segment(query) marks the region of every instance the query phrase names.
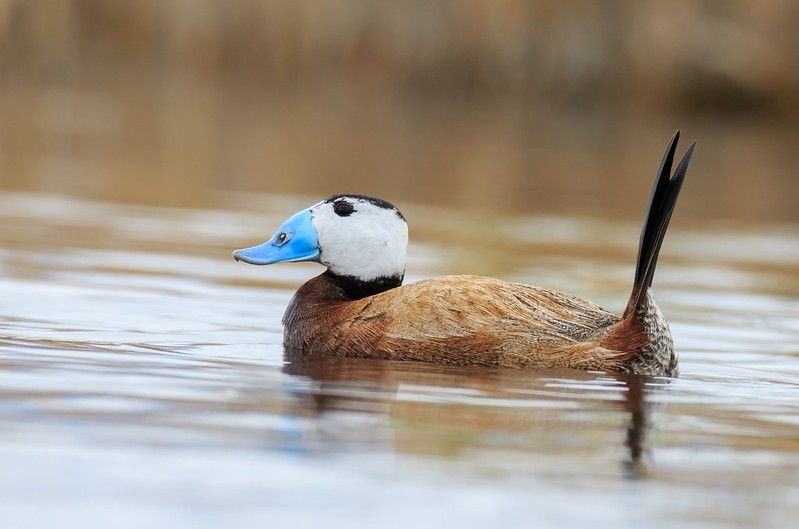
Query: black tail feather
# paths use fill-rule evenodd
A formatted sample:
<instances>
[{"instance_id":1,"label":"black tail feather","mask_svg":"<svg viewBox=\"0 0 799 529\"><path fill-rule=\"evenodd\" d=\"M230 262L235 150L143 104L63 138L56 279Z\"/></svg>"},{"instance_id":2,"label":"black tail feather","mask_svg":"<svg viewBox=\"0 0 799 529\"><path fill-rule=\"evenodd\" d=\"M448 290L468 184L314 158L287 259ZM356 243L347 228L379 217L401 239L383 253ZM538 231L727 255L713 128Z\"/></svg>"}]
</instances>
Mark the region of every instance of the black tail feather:
<instances>
[{"instance_id":1,"label":"black tail feather","mask_svg":"<svg viewBox=\"0 0 799 529\"><path fill-rule=\"evenodd\" d=\"M633 290L624 315L626 317L634 313L645 298L645 293L652 283L660 249L696 144L695 140L686 151L673 174L671 170L680 133L678 129L671 139L666 149L652 193L646 218L640 237L638 255Z\"/></svg>"}]
</instances>

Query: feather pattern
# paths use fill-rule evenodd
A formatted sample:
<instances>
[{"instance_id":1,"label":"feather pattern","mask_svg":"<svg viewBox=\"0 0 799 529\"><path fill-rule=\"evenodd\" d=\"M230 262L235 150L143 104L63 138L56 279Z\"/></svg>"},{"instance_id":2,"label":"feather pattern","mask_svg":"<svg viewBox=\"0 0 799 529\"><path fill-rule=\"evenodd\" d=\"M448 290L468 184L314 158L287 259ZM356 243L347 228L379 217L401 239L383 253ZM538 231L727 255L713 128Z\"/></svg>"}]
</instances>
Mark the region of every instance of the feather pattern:
<instances>
[{"instance_id":1,"label":"feather pattern","mask_svg":"<svg viewBox=\"0 0 799 529\"><path fill-rule=\"evenodd\" d=\"M284 316L285 346L312 354L330 354L463 365L524 368L563 367L615 370L619 367L618 353L599 345L608 328L620 321L619 317L587 301L553 290L477 276L445 276L413 283L358 300L349 300L326 273L304 284L294 296Z\"/></svg>"}]
</instances>

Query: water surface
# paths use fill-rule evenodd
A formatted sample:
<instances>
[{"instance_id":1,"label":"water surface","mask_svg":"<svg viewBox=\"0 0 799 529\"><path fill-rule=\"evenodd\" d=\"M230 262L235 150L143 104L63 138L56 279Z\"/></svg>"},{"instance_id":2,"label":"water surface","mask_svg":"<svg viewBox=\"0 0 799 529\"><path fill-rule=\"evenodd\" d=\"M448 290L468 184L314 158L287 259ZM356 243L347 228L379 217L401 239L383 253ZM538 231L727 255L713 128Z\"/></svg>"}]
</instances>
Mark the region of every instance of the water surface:
<instances>
[{"instance_id":1,"label":"water surface","mask_svg":"<svg viewBox=\"0 0 799 529\"><path fill-rule=\"evenodd\" d=\"M312 264L253 267L232 261L230 250L263 241L284 217L314 199L275 196L229 197L229 206L211 210L146 208L44 195L4 192L0 197L0 504L4 527L416 527L790 527L799 514L799 229L790 226L682 225L667 235L655 292L671 324L682 365L681 378L648 380L568 371L510 371L343 359L307 364L282 356L280 316L297 285L321 270ZM409 281L445 273L477 273L563 289L621 312L631 281L638 226L634 223L563 217L468 217L451 211L402 205L411 225Z\"/></svg>"}]
</instances>

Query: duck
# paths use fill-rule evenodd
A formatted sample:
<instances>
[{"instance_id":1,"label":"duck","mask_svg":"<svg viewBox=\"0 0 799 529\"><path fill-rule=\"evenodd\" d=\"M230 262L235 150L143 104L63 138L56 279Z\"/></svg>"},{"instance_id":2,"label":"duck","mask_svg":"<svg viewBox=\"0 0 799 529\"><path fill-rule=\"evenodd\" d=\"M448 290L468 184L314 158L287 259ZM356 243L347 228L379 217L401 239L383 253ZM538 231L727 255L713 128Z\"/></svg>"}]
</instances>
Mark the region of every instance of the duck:
<instances>
[{"instance_id":1,"label":"duck","mask_svg":"<svg viewBox=\"0 0 799 529\"><path fill-rule=\"evenodd\" d=\"M324 265L325 271L301 285L289 302L283 318L285 352L310 358L337 356L420 362L457 366L528 369L566 368L650 376L677 377L678 361L669 326L653 296L651 287L661 246L697 142L691 143L672 174L672 167L680 134L679 129L669 141L656 177L640 237L631 293L624 312L619 316L587 300L552 289L473 275L454 275L430 278L404 285L409 226L399 209L385 200L358 194L336 194L290 216L265 243L233 252L234 260L256 265L310 261Z\"/></svg>"}]
</instances>

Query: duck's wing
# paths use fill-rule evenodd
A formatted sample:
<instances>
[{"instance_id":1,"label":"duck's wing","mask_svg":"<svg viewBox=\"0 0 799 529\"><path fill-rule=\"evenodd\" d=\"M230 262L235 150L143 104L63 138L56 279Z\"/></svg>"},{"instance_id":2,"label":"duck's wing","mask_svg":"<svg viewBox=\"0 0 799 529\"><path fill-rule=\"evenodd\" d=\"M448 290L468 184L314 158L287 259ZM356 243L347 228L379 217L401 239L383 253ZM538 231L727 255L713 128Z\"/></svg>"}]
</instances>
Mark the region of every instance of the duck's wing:
<instances>
[{"instance_id":1,"label":"duck's wing","mask_svg":"<svg viewBox=\"0 0 799 529\"><path fill-rule=\"evenodd\" d=\"M619 321L618 317L587 301L553 290L474 276L446 276L410 284L347 304L346 314L336 332L336 348L344 354L461 365L476 365L518 367L571 367L604 369L614 354L598 345L608 328Z\"/></svg>"}]
</instances>

